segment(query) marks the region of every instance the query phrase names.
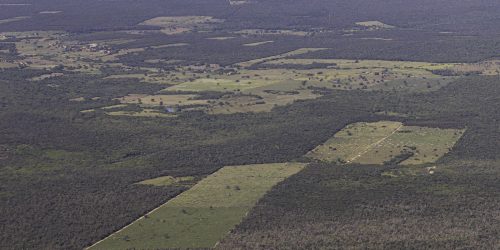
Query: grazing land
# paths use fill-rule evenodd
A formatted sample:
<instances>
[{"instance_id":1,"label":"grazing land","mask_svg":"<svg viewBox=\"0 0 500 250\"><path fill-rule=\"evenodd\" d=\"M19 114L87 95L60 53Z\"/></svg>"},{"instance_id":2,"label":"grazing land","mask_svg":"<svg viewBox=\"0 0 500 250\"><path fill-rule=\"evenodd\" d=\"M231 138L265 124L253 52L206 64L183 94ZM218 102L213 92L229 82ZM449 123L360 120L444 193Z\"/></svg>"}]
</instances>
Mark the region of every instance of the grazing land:
<instances>
[{"instance_id":1,"label":"grazing land","mask_svg":"<svg viewBox=\"0 0 500 250\"><path fill-rule=\"evenodd\" d=\"M75 1L53 0L0 0L0 195L0 250L23 249L79 250L99 242L95 248L140 249L205 248L238 249L498 249L500 174L500 76L500 1L357 0L345 1L317 0L253 0L245 1L199 0L97 0Z\"/></svg>"},{"instance_id":2,"label":"grazing land","mask_svg":"<svg viewBox=\"0 0 500 250\"><path fill-rule=\"evenodd\" d=\"M92 246L88 249L116 249L137 248L141 249L166 248L213 248L217 242L244 218L246 214L262 196L276 184L303 169L304 164L296 163L285 163L283 164L269 164L225 167L204 179L190 189L139 219L132 224Z\"/></svg>"},{"instance_id":3,"label":"grazing land","mask_svg":"<svg viewBox=\"0 0 500 250\"><path fill-rule=\"evenodd\" d=\"M145 180L137 183L138 184L145 185L162 186L179 185L183 185L188 184L194 181L196 179L192 176L177 177L167 176L161 176L163 177L159 177L152 179Z\"/></svg>"},{"instance_id":4,"label":"grazing land","mask_svg":"<svg viewBox=\"0 0 500 250\"><path fill-rule=\"evenodd\" d=\"M445 129L410 126L404 126L393 134L356 159L355 161L362 164L383 164L384 162L397 163L404 165L408 165L429 163L433 163L443 156L450 152L463 133L463 130L453 129Z\"/></svg>"},{"instance_id":5,"label":"grazing land","mask_svg":"<svg viewBox=\"0 0 500 250\"><path fill-rule=\"evenodd\" d=\"M245 44L242 46L252 46L250 47L264 45L269 43L273 43L275 41L261 41L263 42L258 42Z\"/></svg>"},{"instance_id":6,"label":"grazing land","mask_svg":"<svg viewBox=\"0 0 500 250\"><path fill-rule=\"evenodd\" d=\"M382 121L373 123L358 123L350 125L340 131L333 137L323 144L314 149L308 153L308 157L322 161L344 163L375 164L403 164L401 165L431 163L435 162L441 157L450 151L453 146L463 133L463 130L451 129L445 129L411 126L405 126L399 122Z\"/></svg>"},{"instance_id":7,"label":"grazing land","mask_svg":"<svg viewBox=\"0 0 500 250\"><path fill-rule=\"evenodd\" d=\"M181 33L194 31L200 29L208 29L214 24L223 22L225 20L217 19L212 17L206 16L177 16L173 17L157 17L140 23L140 25L145 25L162 27L161 32L168 35L172 35Z\"/></svg>"},{"instance_id":8,"label":"grazing land","mask_svg":"<svg viewBox=\"0 0 500 250\"><path fill-rule=\"evenodd\" d=\"M356 22L356 26L357 25L370 28L371 29L390 29L395 28L394 26L383 23L379 21L364 21L362 22Z\"/></svg>"}]
</instances>

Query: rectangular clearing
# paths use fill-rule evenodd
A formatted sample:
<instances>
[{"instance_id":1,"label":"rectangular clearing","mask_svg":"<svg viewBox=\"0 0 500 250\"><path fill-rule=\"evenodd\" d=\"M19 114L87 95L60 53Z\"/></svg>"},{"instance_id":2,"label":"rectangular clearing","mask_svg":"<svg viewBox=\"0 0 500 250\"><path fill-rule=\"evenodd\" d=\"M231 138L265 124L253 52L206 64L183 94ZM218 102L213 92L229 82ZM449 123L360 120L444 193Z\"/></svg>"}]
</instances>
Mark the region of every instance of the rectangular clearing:
<instances>
[{"instance_id":1,"label":"rectangular clearing","mask_svg":"<svg viewBox=\"0 0 500 250\"><path fill-rule=\"evenodd\" d=\"M451 150L453 146L463 134L464 130L452 129L445 129L411 126L404 126L401 122L382 121L371 123L359 123L351 124L337 133L330 139L307 154L308 157L322 161L346 163L375 164L399 164L406 165L432 163L436 161Z\"/></svg>"},{"instance_id":2,"label":"rectangular clearing","mask_svg":"<svg viewBox=\"0 0 500 250\"><path fill-rule=\"evenodd\" d=\"M204 179L190 189L122 229L90 247L89 249L138 249L195 248L211 248L245 217L248 212L267 191L280 182L303 169L306 164L296 163L278 163L274 164L267 164L225 167Z\"/></svg>"}]
</instances>

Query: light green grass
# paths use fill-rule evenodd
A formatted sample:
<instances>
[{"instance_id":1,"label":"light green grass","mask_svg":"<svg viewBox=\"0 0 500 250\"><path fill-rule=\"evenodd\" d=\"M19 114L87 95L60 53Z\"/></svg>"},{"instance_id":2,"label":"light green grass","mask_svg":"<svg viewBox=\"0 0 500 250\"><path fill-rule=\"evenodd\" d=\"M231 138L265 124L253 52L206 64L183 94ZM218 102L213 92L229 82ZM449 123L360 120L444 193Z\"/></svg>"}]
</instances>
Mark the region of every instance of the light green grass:
<instances>
[{"instance_id":1,"label":"light green grass","mask_svg":"<svg viewBox=\"0 0 500 250\"><path fill-rule=\"evenodd\" d=\"M415 147L414 155L400 164L405 165L411 165L416 164L431 163L435 162L449 151L463 134L463 130L451 129L445 129L411 126L405 126L397 132L356 160L360 163L371 163L380 164L400 154L403 149L410 147Z\"/></svg>"},{"instance_id":2,"label":"light green grass","mask_svg":"<svg viewBox=\"0 0 500 250\"><path fill-rule=\"evenodd\" d=\"M164 17L156 17L152 19L147 20L139 24L140 25L156 26L162 28L162 32L168 35L178 34L182 33L189 32L196 29L207 30L217 24L225 21L208 16L166 16Z\"/></svg>"},{"instance_id":3,"label":"light green grass","mask_svg":"<svg viewBox=\"0 0 500 250\"><path fill-rule=\"evenodd\" d=\"M362 22L356 22L356 26L357 25L365 27L381 29L391 29L396 27L394 26L383 23L379 21L364 21Z\"/></svg>"},{"instance_id":4,"label":"light green grass","mask_svg":"<svg viewBox=\"0 0 500 250\"><path fill-rule=\"evenodd\" d=\"M238 80L219 78L200 78L202 79L197 79L191 82L186 82L170 87L165 90L170 91L218 91L222 92L227 91L233 91L250 89L262 86L265 86L273 83L272 81L268 81L253 79L246 79Z\"/></svg>"},{"instance_id":5,"label":"light green grass","mask_svg":"<svg viewBox=\"0 0 500 250\"><path fill-rule=\"evenodd\" d=\"M194 181L194 177L192 176L179 177L167 176L163 176L161 177L155 178L142 181L137 183L138 184L144 185L161 186L169 186L182 182L189 182Z\"/></svg>"},{"instance_id":6,"label":"light green grass","mask_svg":"<svg viewBox=\"0 0 500 250\"><path fill-rule=\"evenodd\" d=\"M116 104L118 105L113 105L100 108L104 110L108 110L115 109L124 108L128 106L127 104Z\"/></svg>"},{"instance_id":7,"label":"light green grass","mask_svg":"<svg viewBox=\"0 0 500 250\"><path fill-rule=\"evenodd\" d=\"M307 157L323 161L332 162L370 164L383 164L400 155L406 152L411 152L414 154L399 164L410 165L429 163L435 162L444 155L449 152L454 145L460 138L464 131L456 129L445 129L410 126L404 126L398 122L394 122L382 121L384 122L366 123L358 123L352 124L341 130L332 138L308 153Z\"/></svg>"},{"instance_id":8,"label":"light green grass","mask_svg":"<svg viewBox=\"0 0 500 250\"><path fill-rule=\"evenodd\" d=\"M20 17L15 17L7 19L4 19L0 20L0 24L3 24L13 22L24 20L32 17L28 16L18 16Z\"/></svg>"},{"instance_id":9,"label":"light green grass","mask_svg":"<svg viewBox=\"0 0 500 250\"><path fill-rule=\"evenodd\" d=\"M225 167L204 179L187 191L166 203L146 216L139 219L135 222L93 246L89 249L128 249L211 248L245 217L247 213L268 190L278 183L303 169L306 165L299 163L279 163L275 164L268 164Z\"/></svg>"},{"instance_id":10,"label":"light green grass","mask_svg":"<svg viewBox=\"0 0 500 250\"><path fill-rule=\"evenodd\" d=\"M164 117L166 118L177 117L175 114L161 113L157 110L153 109L142 109L144 110L138 112L132 111L118 111L106 112L107 115L114 116L121 116L140 117Z\"/></svg>"},{"instance_id":11,"label":"light green grass","mask_svg":"<svg viewBox=\"0 0 500 250\"><path fill-rule=\"evenodd\" d=\"M350 162L354 161L365 151L370 149L375 144L388 137L403 125L399 122L381 121L382 122L366 123L357 123L349 125L337 133L330 139L323 144L317 147L307 154L308 157L323 161L334 162L334 161L345 162Z\"/></svg>"},{"instance_id":12,"label":"light green grass","mask_svg":"<svg viewBox=\"0 0 500 250\"><path fill-rule=\"evenodd\" d=\"M229 36L225 36L220 37L211 37L206 39L211 40L216 40L220 41L232 39L236 38L237 37Z\"/></svg>"},{"instance_id":13,"label":"light green grass","mask_svg":"<svg viewBox=\"0 0 500 250\"><path fill-rule=\"evenodd\" d=\"M431 63L427 62L405 61L372 60L359 60L337 59L294 59L278 58L278 59L266 62L266 64L288 64L307 65L315 63L330 64L336 64L338 68L345 69L384 69L386 68L391 69L395 69L406 70L410 69L431 70L452 68L458 64L452 63Z\"/></svg>"},{"instance_id":14,"label":"light green grass","mask_svg":"<svg viewBox=\"0 0 500 250\"><path fill-rule=\"evenodd\" d=\"M117 98L121 103L128 104L138 104L144 107L169 106L176 106L197 105L203 105L208 104L206 100L196 100L197 95L180 94L174 95L150 95L132 94L127 95L121 98Z\"/></svg>"},{"instance_id":15,"label":"light green grass","mask_svg":"<svg viewBox=\"0 0 500 250\"><path fill-rule=\"evenodd\" d=\"M246 35L259 35L263 36L270 35L281 35L300 36L306 36L310 34L310 32L308 32L297 30L278 30L258 29L246 29L234 32L235 34Z\"/></svg>"},{"instance_id":16,"label":"light green grass","mask_svg":"<svg viewBox=\"0 0 500 250\"><path fill-rule=\"evenodd\" d=\"M266 44L275 42L273 41L269 40L271 41L266 41L251 43L243 44L243 46L252 47Z\"/></svg>"}]
</instances>

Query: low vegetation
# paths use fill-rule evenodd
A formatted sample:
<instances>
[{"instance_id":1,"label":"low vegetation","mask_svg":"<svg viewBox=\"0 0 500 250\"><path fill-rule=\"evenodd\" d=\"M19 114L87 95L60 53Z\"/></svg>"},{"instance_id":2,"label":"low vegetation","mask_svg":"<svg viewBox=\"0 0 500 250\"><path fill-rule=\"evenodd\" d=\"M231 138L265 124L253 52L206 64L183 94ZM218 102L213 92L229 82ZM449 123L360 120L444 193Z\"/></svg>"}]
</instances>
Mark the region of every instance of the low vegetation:
<instances>
[{"instance_id":1,"label":"low vegetation","mask_svg":"<svg viewBox=\"0 0 500 250\"><path fill-rule=\"evenodd\" d=\"M88 249L116 249L137 248L141 249L166 248L211 248L245 217L248 212L263 195L275 185L290 176L295 174L303 168L305 164L293 163L270 164L224 167L201 181L190 189L139 219L135 222L94 245Z\"/></svg>"},{"instance_id":2,"label":"low vegetation","mask_svg":"<svg viewBox=\"0 0 500 250\"><path fill-rule=\"evenodd\" d=\"M137 183L138 184L145 185L162 186L179 185L188 184L194 181L196 179L192 176L177 177L167 176L161 176L163 177L159 177L142 181Z\"/></svg>"},{"instance_id":3,"label":"low vegetation","mask_svg":"<svg viewBox=\"0 0 500 250\"><path fill-rule=\"evenodd\" d=\"M0 249L83 249L130 225L101 244L122 248L166 243L171 246L216 247L222 249L288 249L357 248L402 249L498 249L498 211L500 138L499 96L500 2L495 0L471 1L435 1L430 4L407 0L311 1L267 0L235 1L206 0L148 1L69 1L39 0L26 3L0 3ZM287 162L302 162L308 166L290 164L297 174L277 171L278 178L271 178L261 164L272 163L270 170ZM242 172L246 179L233 183Z\"/></svg>"},{"instance_id":4,"label":"low vegetation","mask_svg":"<svg viewBox=\"0 0 500 250\"><path fill-rule=\"evenodd\" d=\"M436 162L439 158L448 153L457 141L463 135L463 130L453 129L445 129L424 127L406 126L399 122L393 122L384 121L373 123L358 123L350 125L340 131L333 137L323 144L308 153L308 157L322 161L344 163L377 164L395 165L400 164L406 165L411 164L420 164Z\"/></svg>"}]
</instances>

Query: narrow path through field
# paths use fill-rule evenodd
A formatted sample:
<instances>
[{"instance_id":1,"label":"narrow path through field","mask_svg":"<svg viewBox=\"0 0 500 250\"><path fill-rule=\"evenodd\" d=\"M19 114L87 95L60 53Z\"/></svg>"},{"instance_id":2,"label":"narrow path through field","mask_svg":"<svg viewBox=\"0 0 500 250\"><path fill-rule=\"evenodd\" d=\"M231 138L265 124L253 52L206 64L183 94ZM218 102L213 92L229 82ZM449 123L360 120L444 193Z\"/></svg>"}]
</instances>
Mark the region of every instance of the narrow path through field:
<instances>
[{"instance_id":1,"label":"narrow path through field","mask_svg":"<svg viewBox=\"0 0 500 250\"><path fill-rule=\"evenodd\" d=\"M387 139L393 135L403 127L403 124L402 124L398 127L390 134L376 142L371 144L364 150L357 155L352 158L345 163L351 163L355 160L357 159L371 150L375 147L379 145Z\"/></svg>"}]
</instances>

